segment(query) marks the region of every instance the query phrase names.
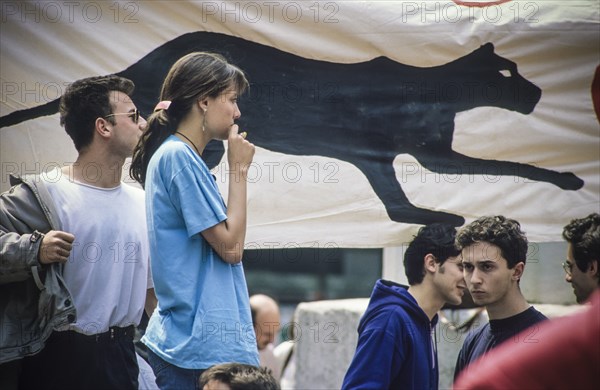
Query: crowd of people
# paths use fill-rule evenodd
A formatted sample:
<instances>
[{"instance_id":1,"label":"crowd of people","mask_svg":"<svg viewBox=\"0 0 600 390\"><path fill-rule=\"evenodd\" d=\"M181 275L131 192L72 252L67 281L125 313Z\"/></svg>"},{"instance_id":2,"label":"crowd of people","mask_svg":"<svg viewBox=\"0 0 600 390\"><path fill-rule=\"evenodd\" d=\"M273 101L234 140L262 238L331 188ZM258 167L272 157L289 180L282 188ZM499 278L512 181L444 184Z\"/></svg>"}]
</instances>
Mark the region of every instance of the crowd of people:
<instances>
[{"instance_id":1,"label":"crowd of people","mask_svg":"<svg viewBox=\"0 0 600 390\"><path fill-rule=\"evenodd\" d=\"M490 321L468 332L456 361L454 389L594 389L600 381L600 283L600 214L594 213L586 217L572 220L563 230L563 236L568 243L567 259L563 266L579 303L591 301L591 307L579 314L550 321L526 301L520 289L520 282L525 269L528 241L518 222L502 216L481 217L455 232L453 227L436 224L422 227L405 252L404 265L410 287L402 286L390 281L379 280L372 293L368 307L360 322L358 344L351 364L344 378L343 389L438 389L438 371L436 341L431 339L437 322L437 312L445 303L460 304L464 290L468 289L475 304L485 307ZM461 270L456 277L455 267Z\"/></svg>"},{"instance_id":2,"label":"crowd of people","mask_svg":"<svg viewBox=\"0 0 600 390\"><path fill-rule=\"evenodd\" d=\"M236 101L250 85L243 71L217 54L196 51L179 59L171 68L161 88L160 101L148 119L143 117L131 98L135 86L130 80L113 75L81 79L68 86L60 101L60 123L71 138L78 153L76 161L51 175L11 176L12 188L1 195L0 230L0 310L2 325L0 336L0 387L4 389L138 389L140 370L133 337L144 311L150 317L143 339L155 383L159 389L279 389L283 369L292 356L287 349L282 360L273 345L281 322L277 301L263 294L249 297L242 261L246 232L247 174L255 149L235 122L242 115ZM360 321L358 345L343 382L343 389L437 389L438 367L435 333L439 310L446 304L459 305L467 290L476 304L486 308L490 321L468 335L456 361L456 388L489 388L522 383L545 389L558 382L559 367L577 370L582 388L597 383L599 312L600 214L570 221L562 233L569 246L564 269L580 304L592 299L592 309L563 320L549 320L525 300L519 285L525 269L528 241L518 222L502 216L482 217L459 229L438 222L421 228L405 252L404 265L409 287L387 280L377 280L367 309ZM226 201L201 155L210 140L227 141L228 187ZM534 327L541 341L536 344L508 342ZM128 157L132 157L130 173L142 188L122 183L121 171ZM545 375L546 367L556 367L552 375Z\"/></svg>"}]
</instances>

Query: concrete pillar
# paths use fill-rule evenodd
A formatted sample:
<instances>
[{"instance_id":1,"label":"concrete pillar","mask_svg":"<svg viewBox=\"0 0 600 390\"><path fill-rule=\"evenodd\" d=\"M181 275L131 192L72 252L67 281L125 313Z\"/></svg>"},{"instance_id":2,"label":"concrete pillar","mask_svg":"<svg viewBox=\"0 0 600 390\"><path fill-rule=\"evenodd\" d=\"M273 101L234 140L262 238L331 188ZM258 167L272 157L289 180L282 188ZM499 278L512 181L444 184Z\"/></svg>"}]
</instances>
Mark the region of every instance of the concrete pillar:
<instances>
[{"instance_id":1,"label":"concrete pillar","mask_svg":"<svg viewBox=\"0 0 600 390\"><path fill-rule=\"evenodd\" d=\"M341 389L343 378L353 356L358 338L357 327L360 318L366 309L369 299L348 299L300 303L295 314L297 323L296 332L296 368L294 381L296 389Z\"/></svg>"}]
</instances>

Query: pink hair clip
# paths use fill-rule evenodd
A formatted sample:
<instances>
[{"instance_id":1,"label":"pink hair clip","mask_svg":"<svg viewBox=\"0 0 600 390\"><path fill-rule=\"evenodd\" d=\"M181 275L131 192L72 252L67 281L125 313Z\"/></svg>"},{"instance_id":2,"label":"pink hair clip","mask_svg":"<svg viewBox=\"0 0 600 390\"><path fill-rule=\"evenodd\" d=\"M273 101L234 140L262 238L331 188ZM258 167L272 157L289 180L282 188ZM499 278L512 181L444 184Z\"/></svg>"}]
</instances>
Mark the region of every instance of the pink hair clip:
<instances>
[{"instance_id":1,"label":"pink hair clip","mask_svg":"<svg viewBox=\"0 0 600 390\"><path fill-rule=\"evenodd\" d=\"M171 101L161 101L155 106L154 111L155 112L161 110L168 110L169 107L171 103Z\"/></svg>"}]
</instances>

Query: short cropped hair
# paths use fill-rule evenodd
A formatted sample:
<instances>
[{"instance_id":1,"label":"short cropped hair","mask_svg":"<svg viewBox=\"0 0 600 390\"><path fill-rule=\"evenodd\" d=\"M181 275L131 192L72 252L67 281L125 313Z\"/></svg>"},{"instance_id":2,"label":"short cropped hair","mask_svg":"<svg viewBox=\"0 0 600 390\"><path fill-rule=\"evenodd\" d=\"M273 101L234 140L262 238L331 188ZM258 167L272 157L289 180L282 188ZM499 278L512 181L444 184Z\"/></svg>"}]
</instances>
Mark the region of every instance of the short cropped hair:
<instances>
[{"instance_id":1,"label":"short cropped hair","mask_svg":"<svg viewBox=\"0 0 600 390\"><path fill-rule=\"evenodd\" d=\"M424 257L428 254L433 254L437 263L442 264L450 257L458 256L461 252L455 246L456 229L452 225L441 223L434 223L429 225L421 227L405 252L404 259L404 267L408 282L411 286L422 283L425 274L424 269Z\"/></svg>"},{"instance_id":2,"label":"short cropped hair","mask_svg":"<svg viewBox=\"0 0 600 390\"><path fill-rule=\"evenodd\" d=\"M209 381L217 381L227 385L233 390L252 390L256 389L267 390L278 390L281 388L271 373L271 370L265 367L259 367L246 364L236 363L225 363L214 365L203 372L199 380L199 385L201 390Z\"/></svg>"},{"instance_id":3,"label":"short cropped hair","mask_svg":"<svg viewBox=\"0 0 600 390\"><path fill-rule=\"evenodd\" d=\"M474 221L460 229L456 237L456 247L461 250L477 242L486 242L495 245L500 248L502 256L507 261L507 265L509 269L513 268L520 262L526 263L526 259L528 248L528 241L525 234L521 229L520 222L500 215L498 216L484 216Z\"/></svg>"},{"instance_id":4,"label":"short cropped hair","mask_svg":"<svg viewBox=\"0 0 600 390\"><path fill-rule=\"evenodd\" d=\"M577 219L573 219L569 224L564 227L562 235L565 240L571 244L573 257L577 266L581 271L585 272L588 268L591 261L595 260L600 263L600 214L594 213L584 218Z\"/></svg>"},{"instance_id":5,"label":"short cropped hair","mask_svg":"<svg viewBox=\"0 0 600 390\"><path fill-rule=\"evenodd\" d=\"M80 152L92 142L95 126L96 118L104 118L113 113L109 95L111 91L121 92L129 96L133 93L135 86L131 80L114 75L90 77L78 80L69 85L60 99L59 109L60 115L60 123L74 142L75 148ZM106 119L114 124L114 118L110 117Z\"/></svg>"}]
</instances>

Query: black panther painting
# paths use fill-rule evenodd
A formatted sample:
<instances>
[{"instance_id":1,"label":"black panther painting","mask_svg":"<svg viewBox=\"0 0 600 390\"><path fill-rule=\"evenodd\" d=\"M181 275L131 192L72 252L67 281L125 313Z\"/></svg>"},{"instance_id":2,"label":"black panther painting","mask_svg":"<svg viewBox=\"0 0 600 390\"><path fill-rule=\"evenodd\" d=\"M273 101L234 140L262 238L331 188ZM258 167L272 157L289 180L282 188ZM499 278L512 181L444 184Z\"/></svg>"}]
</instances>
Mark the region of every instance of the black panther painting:
<instances>
[{"instance_id":1,"label":"black panther painting","mask_svg":"<svg viewBox=\"0 0 600 390\"><path fill-rule=\"evenodd\" d=\"M496 54L492 43L487 43L470 53L449 63L429 68L409 66L381 56L366 62L345 64L308 59L271 47L228 35L206 32L195 32L183 35L157 48L139 61L118 74L133 80L136 85L134 100L143 112L150 112L157 101L162 81L171 65L181 56L194 51L211 51L220 53L245 71L251 84L250 94L239 101L242 114L239 127L249 132L249 140L258 146L276 152L293 155L318 155L351 163L362 172L383 204L390 219L397 222L424 224L435 222L447 222L457 226L464 224L463 216L416 207L410 203L396 177L392 161L398 154L410 154L426 169L441 174L454 174L513 176L552 184L566 190L577 190L583 186L583 181L571 172L558 172L522 163L474 158L452 151L456 113L484 106L506 109L506 116L531 114L539 101L543 91L520 75L515 63ZM15 112L0 118L1 128L29 119L57 112L58 100L45 105ZM222 142L211 142L203 155L211 168L218 164L224 151Z\"/></svg>"}]
</instances>

